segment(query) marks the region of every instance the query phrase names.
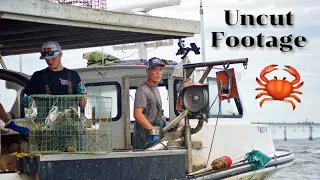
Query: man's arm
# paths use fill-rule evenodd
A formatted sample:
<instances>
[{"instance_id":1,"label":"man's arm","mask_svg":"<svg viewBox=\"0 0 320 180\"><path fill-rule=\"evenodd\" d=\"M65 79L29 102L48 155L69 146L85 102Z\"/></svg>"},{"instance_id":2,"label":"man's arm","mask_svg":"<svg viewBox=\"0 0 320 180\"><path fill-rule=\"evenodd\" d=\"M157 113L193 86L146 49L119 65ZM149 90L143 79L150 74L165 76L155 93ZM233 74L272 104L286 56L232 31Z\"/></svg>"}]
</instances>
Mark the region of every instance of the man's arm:
<instances>
[{"instance_id":1,"label":"man's arm","mask_svg":"<svg viewBox=\"0 0 320 180\"><path fill-rule=\"evenodd\" d=\"M134 108L134 113L133 115L136 121L136 123L140 124L144 129L148 131L147 147L159 141L159 128L157 127L153 127L153 126L146 117L143 113L143 110L148 107L148 97L147 95L142 89L138 88L135 95Z\"/></svg>"},{"instance_id":2,"label":"man's arm","mask_svg":"<svg viewBox=\"0 0 320 180\"><path fill-rule=\"evenodd\" d=\"M32 102L32 100L30 96L29 95L36 94L40 94L39 88L39 84L40 78L39 80L38 74L36 71L32 76L24 90L24 93L28 95L27 96L24 96L21 102L23 108L24 107L30 107Z\"/></svg>"},{"instance_id":3,"label":"man's arm","mask_svg":"<svg viewBox=\"0 0 320 180\"><path fill-rule=\"evenodd\" d=\"M2 119L5 123L6 124L5 127L13 130L19 132L19 133L24 135L29 136L31 132L30 131L28 128L23 127L16 125L14 121L12 120L9 121L9 118L1 103L0 104L0 119Z\"/></svg>"},{"instance_id":4,"label":"man's arm","mask_svg":"<svg viewBox=\"0 0 320 180\"><path fill-rule=\"evenodd\" d=\"M143 114L143 112L142 114L144 108L134 108L134 117L137 123L138 123L143 127L148 130L152 129L154 127L151 124Z\"/></svg>"},{"instance_id":5,"label":"man's arm","mask_svg":"<svg viewBox=\"0 0 320 180\"><path fill-rule=\"evenodd\" d=\"M77 84L77 94L86 95L85 87L81 81ZM87 103L87 98L85 97L81 97L79 100L79 107L81 108L85 108Z\"/></svg>"},{"instance_id":6,"label":"man's arm","mask_svg":"<svg viewBox=\"0 0 320 180\"><path fill-rule=\"evenodd\" d=\"M75 81L76 85L74 90L75 94L86 95L86 90L84 84L83 84L79 75L76 71L75 73L75 77L76 77ZM85 97L79 99L79 104L78 104L80 108L85 108L85 107L87 103L87 98Z\"/></svg>"},{"instance_id":7,"label":"man's arm","mask_svg":"<svg viewBox=\"0 0 320 180\"><path fill-rule=\"evenodd\" d=\"M147 97L146 93L142 90L141 89L137 89L135 95L134 107L134 111L133 115L137 123L138 123L144 128L148 130L152 129L153 127L149 121L148 120L143 113L143 111L147 106Z\"/></svg>"}]
</instances>

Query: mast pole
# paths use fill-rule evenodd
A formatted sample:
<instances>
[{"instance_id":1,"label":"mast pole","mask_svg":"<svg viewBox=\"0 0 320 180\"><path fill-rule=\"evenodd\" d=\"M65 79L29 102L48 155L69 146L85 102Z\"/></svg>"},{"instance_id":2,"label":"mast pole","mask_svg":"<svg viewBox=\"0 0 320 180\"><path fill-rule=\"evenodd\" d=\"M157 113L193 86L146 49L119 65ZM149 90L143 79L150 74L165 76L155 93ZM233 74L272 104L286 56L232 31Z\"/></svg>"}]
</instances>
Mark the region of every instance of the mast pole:
<instances>
[{"instance_id":1,"label":"mast pole","mask_svg":"<svg viewBox=\"0 0 320 180\"><path fill-rule=\"evenodd\" d=\"M202 0L200 0L200 18L201 34L201 47L202 45L201 49L202 53L201 51L202 55L202 62L205 62L206 61L205 56L205 39L204 26L204 22L203 18L204 12L202 4Z\"/></svg>"}]
</instances>

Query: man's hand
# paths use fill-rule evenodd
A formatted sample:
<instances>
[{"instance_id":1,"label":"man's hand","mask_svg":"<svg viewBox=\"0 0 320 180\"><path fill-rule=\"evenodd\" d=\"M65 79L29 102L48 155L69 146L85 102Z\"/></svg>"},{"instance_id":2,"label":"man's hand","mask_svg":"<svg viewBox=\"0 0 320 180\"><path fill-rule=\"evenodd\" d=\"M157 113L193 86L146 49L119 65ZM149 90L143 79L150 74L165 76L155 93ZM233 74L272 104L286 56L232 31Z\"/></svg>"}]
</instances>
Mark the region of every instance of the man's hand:
<instances>
[{"instance_id":1,"label":"man's hand","mask_svg":"<svg viewBox=\"0 0 320 180\"><path fill-rule=\"evenodd\" d=\"M163 129L167 124L166 119L167 119L165 115L163 114L162 118L161 118L163 122L162 126L163 124Z\"/></svg>"},{"instance_id":2,"label":"man's hand","mask_svg":"<svg viewBox=\"0 0 320 180\"><path fill-rule=\"evenodd\" d=\"M22 103L23 108L28 107L32 106L31 105L32 99L30 96L25 96L24 98L23 96Z\"/></svg>"},{"instance_id":3,"label":"man's hand","mask_svg":"<svg viewBox=\"0 0 320 180\"><path fill-rule=\"evenodd\" d=\"M149 133L148 139L146 145L148 147L149 147L158 142L159 140L159 127L153 127L152 129L148 130L148 135Z\"/></svg>"},{"instance_id":4,"label":"man's hand","mask_svg":"<svg viewBox=\"0 0 320 180\"><path fill-rule=\"evenodd\" d=\"M134 112L133 115L137 123L138 123L144 128L148 130L152 129L154 127L151 124L146 118L143 114L142 111L143 113L144 108L134 108Z\"/></svg>"},{"instance_id":5,"label":"man's hand","mask_svg":"<svg viewBox=\"0 0 320 180\"><path fill-rule=\"evenodd\" d=\"M163 129L167 124L167 123L164 119L163 122Z\"/></svg>"},{"instance_id":6,"label":"man's hand","mask_svg":"<svg viewBox=\"0 0 320 180\"><path fill-rule=\"evenodd\" d=\"M87 94L86 91L84 84L80 81L77 86L77 88L76 91L77 89L77 94Z\"/></svg>"},{"instance_id":7,"label":"man's hand","mask_svg":"<svg viewBox=\"0 0 320 180\"><path fill-rule=\"evenodd\" d=\"M148 137L147 146L149 147L158 142L159 142L159 135L151 135L149 136Z\"/></svg>"},{"instance_id":8,"label":"man's hand","mask_svg":"<svg viewBox=\"0 0 320 180\"><path fill-rule=\"evenodd\" d=\"M82 82L81 80L77 85L77 86L76 90L77 94L84 95L88 94L86 93L86 89L83 83ZM86 97L82 97L80 98L79 99L79 107L81 108L85 108L85 107L87 103L87 99Z\"/></svg>"},{"instance_id":9,"label":"man's hand","mask_svg":"<svg viewBox=\"0 0 320 180\"><path fill-rule=\"evenodd\" d=\"M5 127L11 129L20 133L21 134L26 135L24 136L29 136L31 132L30 131L28 128L19 126L15 124L16 123L12 120L8 121L8 122Z\"/></svg>"},{"instance_id":10,"label":"man's hand","mask_svg":"<svg viewBox=\"0 0 320 180\"><path fill-rule=\"evenodd\" d=\"M79 98L79 107L81 108L85 108L87 103L87 98L86 97L83 97Z\"/></svg>"}]
</instances>

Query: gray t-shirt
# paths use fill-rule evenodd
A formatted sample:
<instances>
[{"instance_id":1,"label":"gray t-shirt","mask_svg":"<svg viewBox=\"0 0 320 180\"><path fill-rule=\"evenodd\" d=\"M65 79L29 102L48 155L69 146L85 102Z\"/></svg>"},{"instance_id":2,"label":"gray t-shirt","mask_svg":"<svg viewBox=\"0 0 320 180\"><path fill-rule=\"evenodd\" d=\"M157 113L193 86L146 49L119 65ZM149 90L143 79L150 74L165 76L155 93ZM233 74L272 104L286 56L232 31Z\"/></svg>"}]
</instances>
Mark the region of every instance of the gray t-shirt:
<instances>
[{"instance_id":1,"label":"gray t-shirt","mask_svg":"<svg viewBox=\"0 0 320 180\"><path fill-rule=\"evenodd\" d=\"M156 100L155 98L157 98L160 104L161 111L162 109L162 103L160 94L159 90L157 86L149 86L152 87L155 93L156 97L155 97L150 89L146 84L141 84L137 89L135 95L134 108L144 108L143 113L147 119L148 119L151 124L155 123L156 118L157 116L158 110L156 106Z\"/></svg>"}]
</instances>

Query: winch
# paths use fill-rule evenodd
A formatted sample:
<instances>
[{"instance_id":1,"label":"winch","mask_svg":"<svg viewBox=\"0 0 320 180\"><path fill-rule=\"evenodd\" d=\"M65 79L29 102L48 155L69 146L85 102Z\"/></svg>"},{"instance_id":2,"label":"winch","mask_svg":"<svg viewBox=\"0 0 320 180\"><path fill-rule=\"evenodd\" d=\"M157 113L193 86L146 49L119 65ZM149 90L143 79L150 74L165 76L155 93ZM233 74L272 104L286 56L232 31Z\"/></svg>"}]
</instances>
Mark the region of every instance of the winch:
<instances>
[{"instance_id":1,"label":"winch","mask_svg":"<svg viewBox=\"0 0 320 180\"><path fill-rule=\"evenodd\" d=\"M211 105L209 103L209 91L208 84L204 83L202 79L198 82L185 82L180 90L179 94L179 98L176 106L178 110L183 110L187 109L189 112L187 117L195 119L194 118L207 121L208 116L209 118L209 113ZM229 64L223 64L224 70L216 72L216 79L218 91L217 98L218 96L220 101L224 100L238 97L238 93L236 83L235 75L233 67L228 70ZM211 95L215 95L211 93Z\"/></svg>"},{"instance_id":2,"label":"winch","mask_svg":"<svg viewBox=\"0 0 320 180\"><path fill-rule=\"evenodd\" d=\"M208 107L209 102L208 85L206 84L195 83L189 82L190 83L185 83L183 88L182 88L180 92L183 109L188 109L189 111L189 118L198 118L196 119L207 117L207 114L209 110L209 105Z\"/></svg>"}]
</instances>

